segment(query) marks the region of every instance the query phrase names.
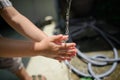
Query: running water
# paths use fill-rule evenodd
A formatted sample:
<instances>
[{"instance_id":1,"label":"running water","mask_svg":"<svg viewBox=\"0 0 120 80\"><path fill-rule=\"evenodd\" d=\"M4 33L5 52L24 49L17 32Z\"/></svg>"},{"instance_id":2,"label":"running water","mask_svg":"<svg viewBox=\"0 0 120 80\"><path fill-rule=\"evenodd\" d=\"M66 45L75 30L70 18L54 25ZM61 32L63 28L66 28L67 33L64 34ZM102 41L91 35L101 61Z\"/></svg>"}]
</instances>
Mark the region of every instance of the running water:
<instances>
[{"instance_id":1,"label":"running water","mask_svg":"<svg viewBox=\"0 0 120 80\"><path fill-rule=\"evenodd\" d=\"M67 6L66 17L66 24L65 35L68 35L70 38L69 33L70 35L69 30L69 23L70 11L72 0L67 0L68 8ZM68 76L69 80L73 80L71 75L72 73L72 71L71 66L68 66ZM71 61L69 61L69 64L71 64ZM66 41L65 42L66 44Z\"/></svg>"}]
</instances>

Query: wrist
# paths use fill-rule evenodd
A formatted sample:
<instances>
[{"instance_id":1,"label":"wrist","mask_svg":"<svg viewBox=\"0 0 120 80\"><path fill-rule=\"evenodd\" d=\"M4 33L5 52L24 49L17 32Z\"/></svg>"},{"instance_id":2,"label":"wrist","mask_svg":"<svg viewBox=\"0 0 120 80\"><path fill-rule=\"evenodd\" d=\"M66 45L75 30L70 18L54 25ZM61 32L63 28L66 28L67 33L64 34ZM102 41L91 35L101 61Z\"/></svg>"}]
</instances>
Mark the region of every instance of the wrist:
<instances>
[{"instance_id":1,"label":"wrist","mask_svg":"<svg viewBox=\"0 0 120 80\"><path fill-rule=\"evenodd\" d=\"M42 52L42 48L40 47L42 47L40 43L40 42L34 42L34 44L33 51L34 51L36 56L43 55L41 54Z\"/></svg>"}]
</instances>

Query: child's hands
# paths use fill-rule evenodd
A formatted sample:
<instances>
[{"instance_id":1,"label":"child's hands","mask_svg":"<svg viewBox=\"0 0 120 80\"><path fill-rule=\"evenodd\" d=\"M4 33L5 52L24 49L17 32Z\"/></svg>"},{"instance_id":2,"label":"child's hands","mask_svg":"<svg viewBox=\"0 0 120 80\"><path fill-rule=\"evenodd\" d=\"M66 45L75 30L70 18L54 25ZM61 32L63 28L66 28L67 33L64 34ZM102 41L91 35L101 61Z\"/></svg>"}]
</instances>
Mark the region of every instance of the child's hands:
<instances>
[{"instance_id":1,"label":"child's hands","mask_svg":"<svg viewBox=\"0 0 120 80\"><path fill-rule=\"evenodd\" d=\"M68 39L68 36L58 35L54 35L56 36L49 37L44 39L40 42L35 44L35 50L39 52L41 52L39 53L43 55L43 56L52 58L56 59L60 61L65 60L69 60L74 56L76 55L76 47L75 49L76 44L74 43L64 43L62 42Z\"/></svg>"}]
</instances>

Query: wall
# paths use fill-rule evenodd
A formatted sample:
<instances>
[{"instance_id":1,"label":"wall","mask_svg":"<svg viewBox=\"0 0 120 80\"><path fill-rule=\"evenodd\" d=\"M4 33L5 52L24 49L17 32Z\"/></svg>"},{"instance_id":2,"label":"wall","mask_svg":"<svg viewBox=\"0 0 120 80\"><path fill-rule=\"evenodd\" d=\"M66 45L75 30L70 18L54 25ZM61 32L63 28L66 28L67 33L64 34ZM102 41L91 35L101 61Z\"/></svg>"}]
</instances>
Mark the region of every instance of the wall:
<instances>
[{"instance_id":1,"label":"wall","mask_svg":"<svg viewBox=\"0 0 120 80\"><path fill-rule=\"evenodd\" d=\"M18 12L20 12L27 17L33 22L36 23L38 21L43 21L46 16L53 16L53 17L56 21L57 17L56 12L55 0L11 0L16 9L20 11Z\"/></svg>"}]
</instances>

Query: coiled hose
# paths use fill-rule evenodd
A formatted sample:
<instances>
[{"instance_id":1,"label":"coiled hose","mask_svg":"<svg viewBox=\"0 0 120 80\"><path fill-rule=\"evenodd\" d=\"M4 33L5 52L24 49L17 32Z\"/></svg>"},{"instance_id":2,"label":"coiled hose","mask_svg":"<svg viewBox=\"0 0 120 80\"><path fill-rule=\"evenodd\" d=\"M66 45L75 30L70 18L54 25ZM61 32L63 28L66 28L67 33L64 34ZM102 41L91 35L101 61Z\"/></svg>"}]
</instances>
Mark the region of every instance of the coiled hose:
<instances>
[{"instance_id":1,"label":"coiled hose","mask_svg":"<svg viewBox=\"0 0 120 80\"><path fill-rule=\"evenodd\" d=\"M83 72L78 70L72 65L67 61L65 61L66 65L70 67L71 67L72 70L76 73L81 76L87 77L91 77L95 79L93 80L103 80L101 79L111 74L115 69L118 63L116 62L120 61L120 58L118 58L118 53L117 49L114 45L111 40L117 41L115 42L119 44L120 44L120 42L116 39L109 35L104 33L104 32L95 26L96 20L94 20L88 23L84 23L84 24L98 32L107 42L112 48L114 56L114 57L115 58L111 59L104 55L100 54L98 54L92 57L90 57L86 55L79 50L79 45L77 45L76 49L77 47L77 55L87 61L88 67L88 72L89 72L88 74L84 73ZM95 73L92 69L92 65L100 66L104 66L108 64L108 63L112 63L112 65L110 69L104 73L98 75L96 74ZM70 39L71 42L72 40L71 35L69 33Z\"/></svg>"}]
</instances>

